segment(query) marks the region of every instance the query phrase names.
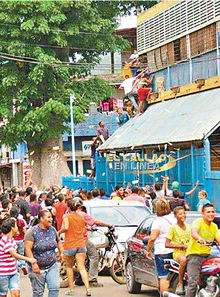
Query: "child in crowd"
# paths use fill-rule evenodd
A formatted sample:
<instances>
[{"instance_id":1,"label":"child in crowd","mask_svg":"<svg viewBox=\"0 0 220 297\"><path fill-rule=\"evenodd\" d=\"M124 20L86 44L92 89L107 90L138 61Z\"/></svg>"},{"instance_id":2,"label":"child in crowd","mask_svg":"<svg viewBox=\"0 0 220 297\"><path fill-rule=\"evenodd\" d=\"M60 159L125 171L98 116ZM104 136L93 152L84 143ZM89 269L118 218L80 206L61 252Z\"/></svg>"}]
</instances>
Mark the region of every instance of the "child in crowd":
<instances>
[{"instance_id":1,"label":"child in crowd","mask_svg":"<svg viewBox=\"0 0 220 297\"><path fill-rule=\"evenodd\" d=\"M1 229L0 242L0 295L6 297L9 289L12 296L20 296L19 277L19 273L17 272L16 259L23 260L31 263L35 263L37 261L33 258L26 257L21 255L16 252L17 248L15 241L13 238L17 233L18 231L16 220L11 218L6 218L8 219L3 220L0 228Z\"/></svg>"},{"instance_id":2,"label":"child in crowd","mask_svg":"<svg viewBox=\"0 0 220 297\"><path fill-rule=\"evenodd\" d=\"M187 249L191 234L191 231L190 226L185 224L186 217L186 213L184 207L180 206L178 206L173 211L175 216L177 220L177 224L174 225L170 227L169 231L167 232L165 246L167 248L172 248L174 249L173 256L174 260L175 260L180 264L179 271L179 281L177 286L176 293L180 295L184 294L183 282L183 278L186 266L186 249Z\"/></svg>"},{"instance_id":3,"label":"child in crowd","mask_svg":"<svg viewBox=\"0 0 220 297\"><path fill-rule=\"evenodd\" d=\"M197 205L197 211L200 213L202 213L202 209L204 205L212 203L207 199L207 195L208 196L206 191L204 190L200 190L202 191L199 191L198 195L199 201Z\"/></svg>"}]
</instances>

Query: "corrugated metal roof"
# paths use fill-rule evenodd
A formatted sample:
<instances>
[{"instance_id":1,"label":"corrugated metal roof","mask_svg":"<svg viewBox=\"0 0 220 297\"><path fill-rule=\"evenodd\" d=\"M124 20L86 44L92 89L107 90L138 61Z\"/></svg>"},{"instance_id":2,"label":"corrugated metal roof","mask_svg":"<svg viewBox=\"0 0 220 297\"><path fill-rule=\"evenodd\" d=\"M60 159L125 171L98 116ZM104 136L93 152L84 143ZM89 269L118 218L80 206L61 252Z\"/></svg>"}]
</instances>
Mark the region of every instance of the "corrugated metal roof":
<instances>
[{"instance_id":1,"label":"corrugated metal roof","mask_svg":"<svg viewBox=\"0 0 220 297\"><path fill-rule=\"evenodd\" d=\"M138 147L150 145L169 143L184 142L196 140L202 140L215 126L217 127L220 123L220 88L185 96L180 98L162 102L149 106L145 113L137 116L129 121L115 132L103 145L99 147L99 150L109 150Z\"/></svg>"}]
</instances>

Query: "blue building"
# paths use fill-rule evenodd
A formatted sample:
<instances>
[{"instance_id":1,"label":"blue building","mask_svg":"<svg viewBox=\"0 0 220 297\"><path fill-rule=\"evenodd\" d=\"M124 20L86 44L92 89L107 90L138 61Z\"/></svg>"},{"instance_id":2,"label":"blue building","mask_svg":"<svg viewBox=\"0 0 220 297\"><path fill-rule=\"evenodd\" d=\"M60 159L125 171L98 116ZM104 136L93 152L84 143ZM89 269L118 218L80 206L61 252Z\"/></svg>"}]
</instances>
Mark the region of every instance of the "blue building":
<instances>
[{"instance_id":1,"label":"blue building","mask_svg":"<svg viewBox=\"0 0 220 297\"><path fill-rule=\"evenodd\" d=\"M185 192L189 191L199 179L199 188L207 190L209 197L220 211L219 189L220 191L220 118L219 114L220 106L220 88L215 89L184 96L177 99L173 99L151 105L143 114L132 119L114 133L99 149L106 154L105 157L98 157L97 162L97 186L106 188L107 192L110 193L116 185L127 185L127 183L137 184L143 186L157 182L162 182L161 176L166 175L170 176L170 182L176 180L180 182L181 190ZM194 210L197 203L196 195L188 201Z\"/></svg>"}]
</instances>

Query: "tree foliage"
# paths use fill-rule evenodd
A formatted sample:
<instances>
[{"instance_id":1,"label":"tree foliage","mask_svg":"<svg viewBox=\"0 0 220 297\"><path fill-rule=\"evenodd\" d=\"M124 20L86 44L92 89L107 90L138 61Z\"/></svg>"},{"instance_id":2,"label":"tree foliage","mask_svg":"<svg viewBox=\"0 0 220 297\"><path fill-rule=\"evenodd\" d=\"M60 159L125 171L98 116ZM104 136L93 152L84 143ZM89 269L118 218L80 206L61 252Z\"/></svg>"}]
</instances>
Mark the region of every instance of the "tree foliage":
<instances>
[{"instance_id":1,"label":"tree foliage","mask_svg":"<svg viewBox=\"0 0 220 297\"><path fill-rule=\"evenodd\" d=\"M2 1L0 7L0 56L3 60L0 64L0 118L5 119L5 125L0 126L1 142L13 147L20 142L25 141L32 145L57 137L66 130L65 122L69 121L69 95L74 92L77 96L74 111L76 121L83 120L83 116L91 101L98 100L111 95L112 89L99 80L81 83L71 83L70 76L88 73L103 52L127 48L129 43L114 33L117 26L117 15L127 14L131 7L145 3L149 6L154 2L138 1L103 1L89 0L63 1ZM70 64L69 57L73 58Z\"/></svg>"}]
</instances>

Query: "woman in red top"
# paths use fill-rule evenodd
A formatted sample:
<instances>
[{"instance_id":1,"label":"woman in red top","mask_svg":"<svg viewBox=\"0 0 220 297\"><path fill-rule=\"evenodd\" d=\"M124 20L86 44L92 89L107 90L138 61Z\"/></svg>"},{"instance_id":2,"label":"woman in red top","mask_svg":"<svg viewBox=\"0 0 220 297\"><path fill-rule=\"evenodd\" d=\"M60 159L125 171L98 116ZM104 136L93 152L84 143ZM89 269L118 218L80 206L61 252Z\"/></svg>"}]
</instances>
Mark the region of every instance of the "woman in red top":
<instances>
[{"instance_id":1,"label":"woman in red top","mask_svg":"<svg viewBox=\"0 0 220 297\"><path fill-rule=\"evenodd\" d=\"M67 266L67 273L69 285L70 290L65 293L67 295L74 295L74 288L73 281L74 283L73 268L74 260L76 260L77 266L82 278L86 288L86 296L92 296L89 287L89 281L87 272L85 267L86 251L85 235L86 231L86 226L84 218L80 214L76 213L77 207L74 200L68 200L67 203L68 209L71 213L64 215L63 220L63 225L61 229L58 233L60 234L64 232L65 233L64 246L64 260Z\"/></svg>"},{"instance_id":2,"label":"woman in red top","mask_svg":"<svg viewBox=\"0 0 220 297\"><path fill-rule=\"evenodd\" d=\"M143 113L144 103L144 101L146 101L149 94L150 94L152 90L151 86L150 88L146 82L142 82L141 81L140 86L137 92L139 101L139 112L142 113Z\"/></svg>"}]
</instances>

